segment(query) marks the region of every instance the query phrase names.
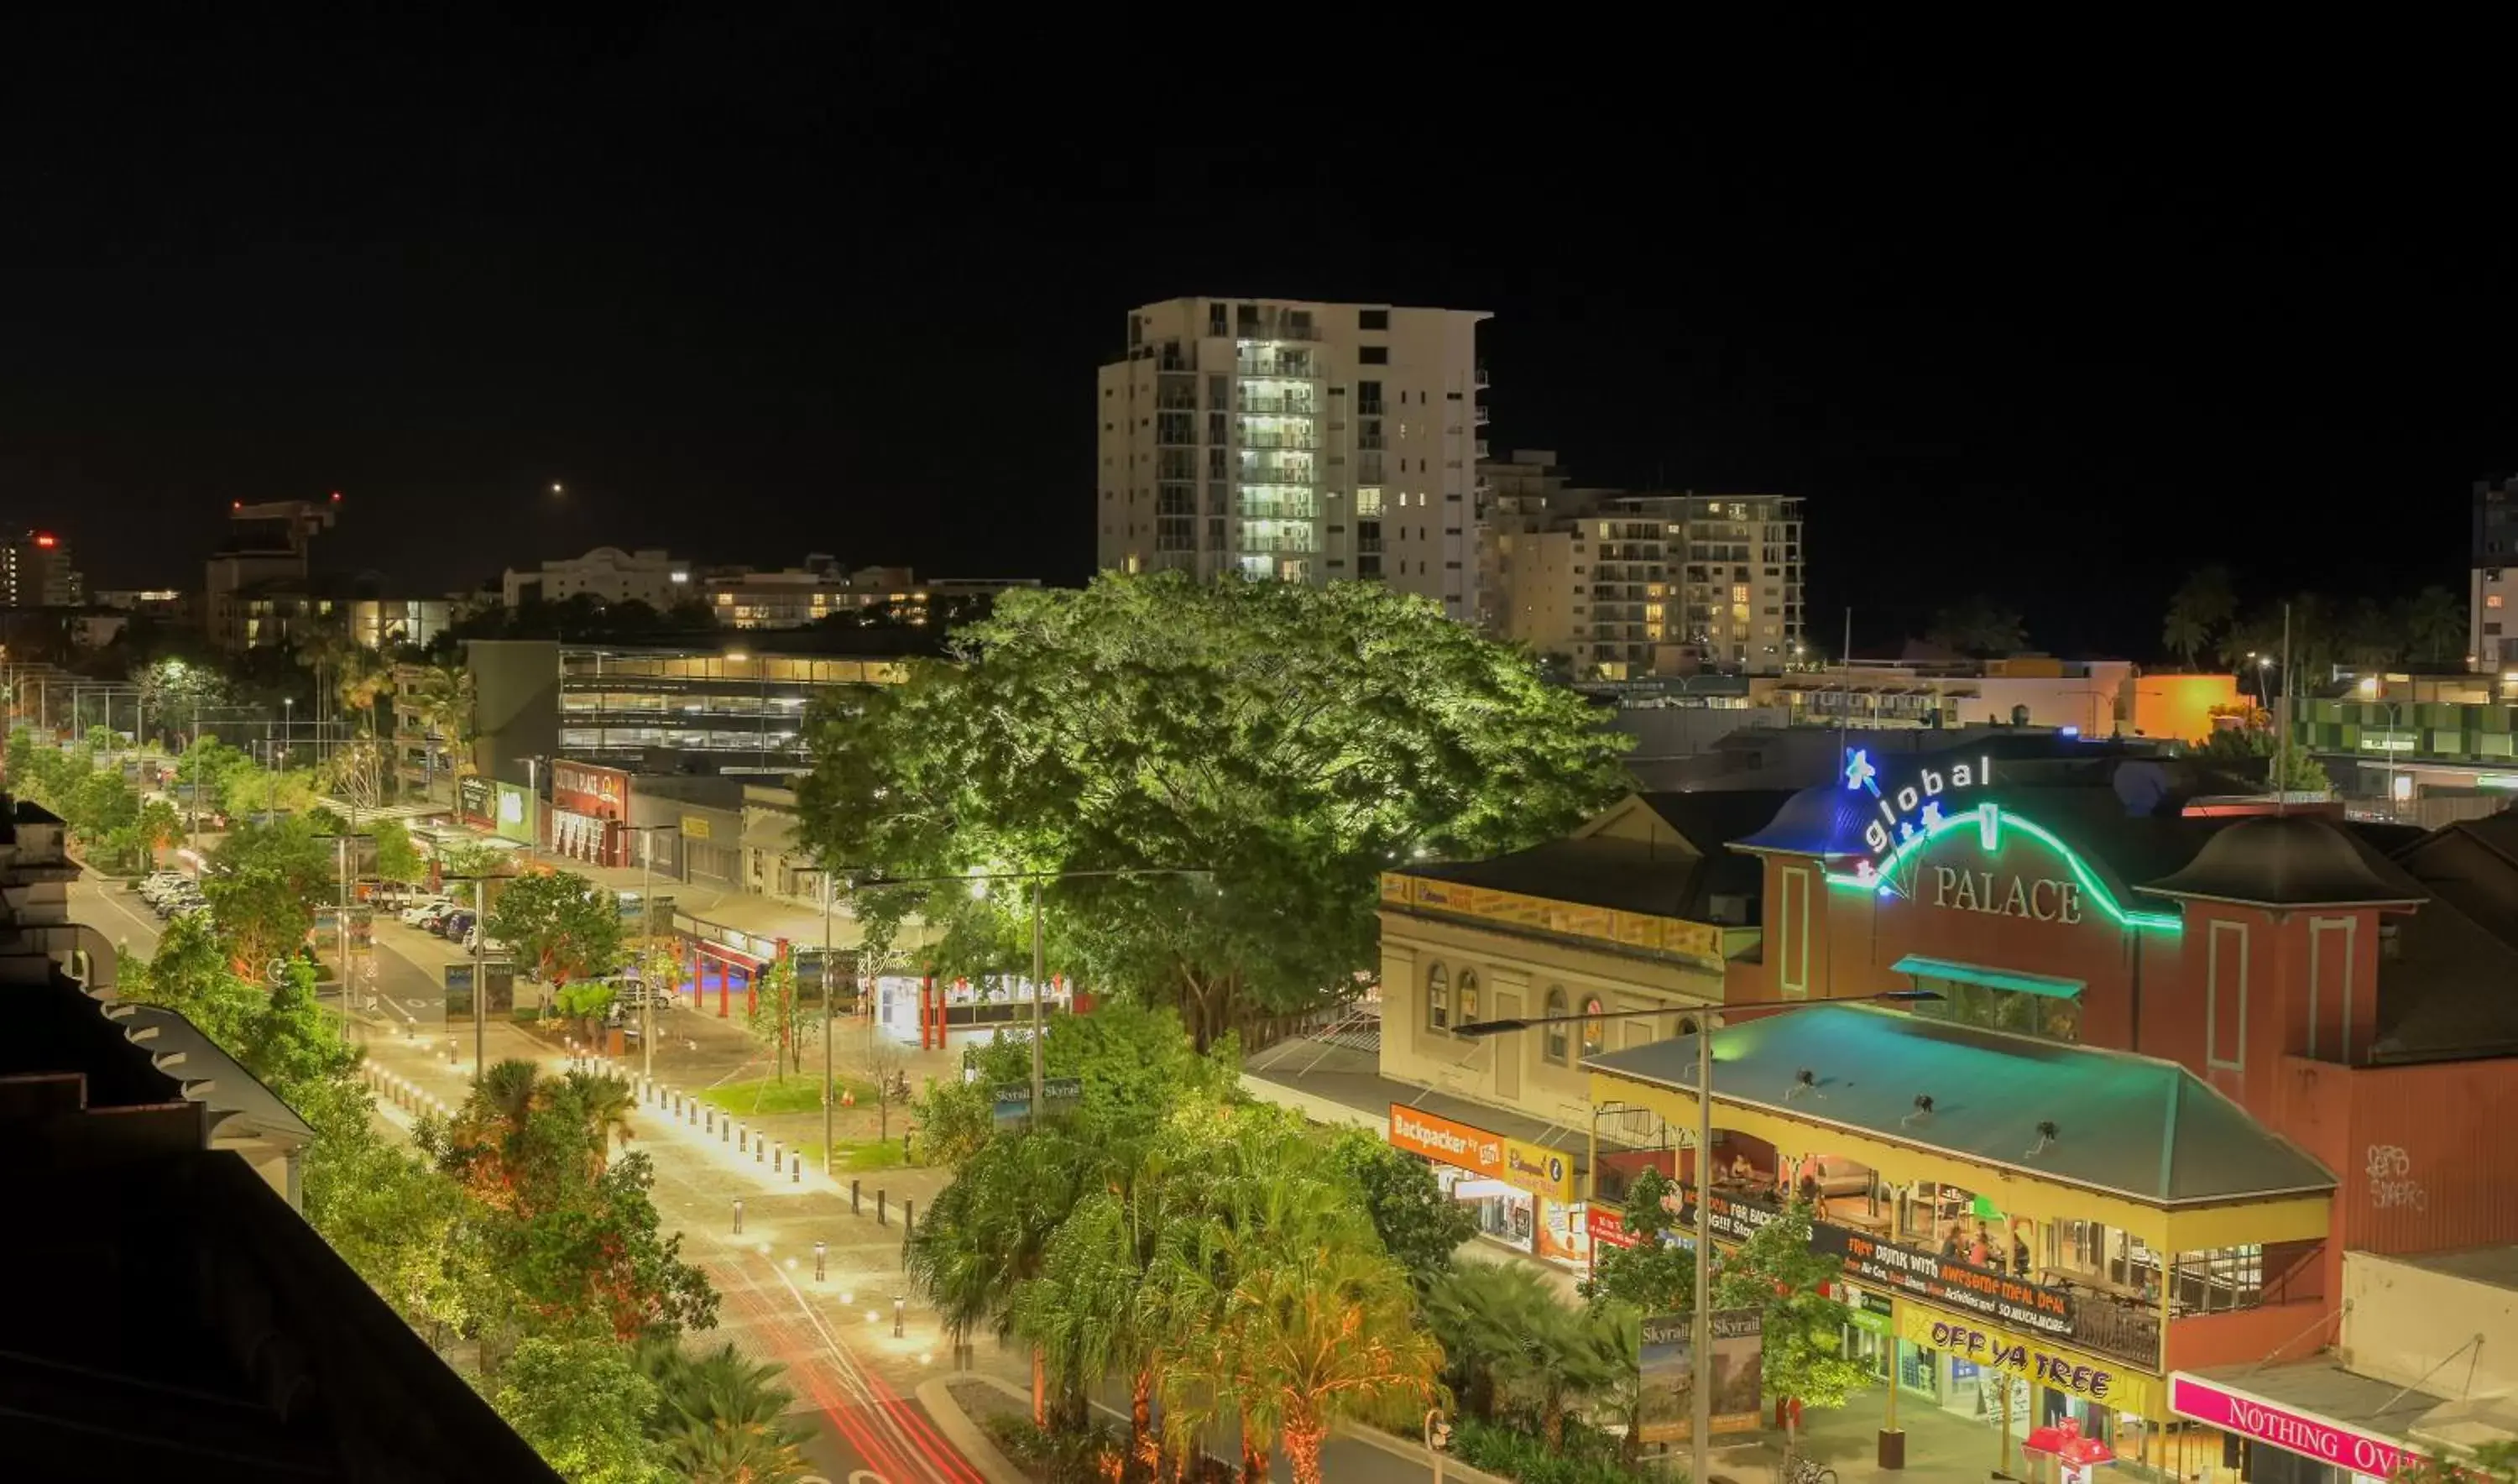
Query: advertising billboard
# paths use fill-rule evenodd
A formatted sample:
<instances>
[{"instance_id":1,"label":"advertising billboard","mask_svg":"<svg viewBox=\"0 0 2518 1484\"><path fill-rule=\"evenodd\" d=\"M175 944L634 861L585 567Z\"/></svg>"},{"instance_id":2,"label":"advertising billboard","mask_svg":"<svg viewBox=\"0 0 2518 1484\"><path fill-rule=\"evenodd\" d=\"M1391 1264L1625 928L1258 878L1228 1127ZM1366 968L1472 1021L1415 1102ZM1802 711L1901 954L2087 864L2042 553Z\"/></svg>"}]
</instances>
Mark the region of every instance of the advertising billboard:
<instances>
[{"instance_id":1,"label":"advertising billboard","mask_svg":"<svg viewBox=\"0 0 2518 1484\"><path fill-rule=\"evenodd\" d=\"M1640 1324L1640 1398L1638 1438L1644 1442L1673 1442L1691 1439L1695 1385L1698 1379L1689 1315L1647 1316ZM1757 1431L1762 1423L1762 1312L1756 1309L1715 1311L1711 1316L1710 1421L1713 1434Z\"/></svg>"},{"instance_id":2,"label":"advertising billboard","mask_svg":"<svg viewBox=\"0 0 2518 1484\"><path fill-rule=\"evenodd\" d=\"M528 846L535 844L530 795L522 786L498 781L495 786L495 815L492 828L498 836Z\"/></svg>"}]
</instances>

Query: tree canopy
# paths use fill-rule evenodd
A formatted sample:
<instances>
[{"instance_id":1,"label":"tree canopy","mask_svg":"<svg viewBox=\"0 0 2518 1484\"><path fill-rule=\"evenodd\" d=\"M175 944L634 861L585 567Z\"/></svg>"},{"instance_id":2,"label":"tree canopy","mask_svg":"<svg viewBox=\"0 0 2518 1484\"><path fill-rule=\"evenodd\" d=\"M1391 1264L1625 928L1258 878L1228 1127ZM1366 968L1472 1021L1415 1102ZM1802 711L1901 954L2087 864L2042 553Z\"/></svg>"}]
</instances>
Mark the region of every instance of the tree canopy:
<instances>
[{"instance_id":1,"label":"tree canopy","mask_svg":"<svg viewBox=\"0 0 2518 1484\"><path fill-rule=\"evenodd\" d=\"M1045 894L1060 968L1109 991L1181 1008L1201 1044L1252 1016L1351 994L1372 964L1377 873L1404 859L1496 853L1552 837L1617 795L1623 740L1603 729L1581 697L1547 685L1525 653L1485 640L1430 603L1365 584L1215 583L1106 574L1085 590L1008 592L950 662L910 661L904 683L818 706L807 726L816 768L800 789L804 835L821 857L896 879L995 872L1145 872L1050 883ZM975 890L958 882L859 892L854 907L878 948L915 912L942 934L922 951L947 973L986 972L1024 962L1026 889L1017 882Z\"/></svg>"},{"instance_id":2,"label":"tree canopy","mask_svg":"<svg viewBox=\"0 0 2518 1484\"><path fill-rule=\"evenodd\" d=\"M487 932L555 983L611 973L625 956L619 906L614 895L571 872L537 873L508 880L491 904Z\"/></svg>"}]
</instances>

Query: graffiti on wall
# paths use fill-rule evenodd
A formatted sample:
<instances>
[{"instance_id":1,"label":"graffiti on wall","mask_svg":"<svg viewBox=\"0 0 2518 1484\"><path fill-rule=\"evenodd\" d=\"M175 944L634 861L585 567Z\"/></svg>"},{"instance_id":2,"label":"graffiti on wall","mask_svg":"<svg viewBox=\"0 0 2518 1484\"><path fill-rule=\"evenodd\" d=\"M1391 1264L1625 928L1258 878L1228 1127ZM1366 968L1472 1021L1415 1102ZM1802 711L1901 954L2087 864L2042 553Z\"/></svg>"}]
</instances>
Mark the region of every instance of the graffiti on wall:
<instances>
[{"instance_id":1,"label":"graffiti on wall","mask_svg":"<svg viewBox=\"0 0 2518 1484\"><path fill-rule=\"evenodd\" d=\"M2378 1210L2405 1208L2426 1210L2426 1192L2421 1182L2413 1178L2410 1158L2403 1147L2392 1145L2369 1145L2366 1151L2365 1164L2371 1203Z\"/></svg>"}]
</instances>

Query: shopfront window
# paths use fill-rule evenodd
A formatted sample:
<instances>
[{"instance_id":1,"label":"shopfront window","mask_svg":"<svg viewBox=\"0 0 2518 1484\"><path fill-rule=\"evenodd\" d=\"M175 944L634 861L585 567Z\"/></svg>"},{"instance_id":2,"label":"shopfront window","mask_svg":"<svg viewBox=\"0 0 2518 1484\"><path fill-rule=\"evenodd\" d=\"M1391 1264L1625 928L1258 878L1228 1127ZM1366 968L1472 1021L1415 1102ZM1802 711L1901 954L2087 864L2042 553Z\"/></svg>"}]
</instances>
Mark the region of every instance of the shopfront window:
<instances>
[{"instance_id":1,"label":"shopfront window","mask_svg":"<svg viewBox=\"0 0 2518 1484\"><path fill-rule=\"evenodd\" d=\"M1458 977L1458 1014L1457 1025L1465 1026L1477 1023L1481 1017L1481 1001L1479 981L1475 973L1465 970Z\"/></svg>"},{"instance_id":2,"label":"shopfront window","mask_svg":"<svg viewBox=\"0 0 2518 1484\"><path fill-rule=\"evenodd\" d=\"M1430 967L1427 974L1426 1006L1428 1026L1435 1031L1448 1031L1451 1025L1449 981L1444 967L1438 963Z\"/></svg>"},{"instance_id":3,"label":"shopfront window","mask_svg":"<svg viewBox=\"0 0 2518 1484\"><path fill-rule=\"evenodd\" d=\"M1568 1064L1570 1039L1567 1024L1556 1022L1544 1026L1544 1057L1549 1062L1561 1066ZM1562 986L1550 986L1546 993L1544 1015L1549 1018L1560 1017L1569 1014L1569 999Z\"/></svg>"},{"instance_id":4,"label":"shopfront window","mask_svg":"<svg viewBox=\"0 0 2518 1484\"><path fill-rule=\"evenodd\" d=\"M1586 1058L1600 1055L1605 1049L1606 1026L1603 1002L1596 996L1588 996L1585 1001L1583 1013L1586 1018L1582 1024L1582 1055Z\"/></svg>"},{"instance_id":5,"label":"shopfront window","mask_svg":"<svg viewBox=\"0 0 2518 1484\"><path fill-rule=\"evenodd\" d=\"M2080 1040L2081 1003L2079 994L2062 995L2000 988L1926 975L1914 976L1915 988L1938 993L1939 1000L1918 1001L1912 1008L1919 1016L2061 1042L2076 1043Z\"/></svg>"}]
</instances>

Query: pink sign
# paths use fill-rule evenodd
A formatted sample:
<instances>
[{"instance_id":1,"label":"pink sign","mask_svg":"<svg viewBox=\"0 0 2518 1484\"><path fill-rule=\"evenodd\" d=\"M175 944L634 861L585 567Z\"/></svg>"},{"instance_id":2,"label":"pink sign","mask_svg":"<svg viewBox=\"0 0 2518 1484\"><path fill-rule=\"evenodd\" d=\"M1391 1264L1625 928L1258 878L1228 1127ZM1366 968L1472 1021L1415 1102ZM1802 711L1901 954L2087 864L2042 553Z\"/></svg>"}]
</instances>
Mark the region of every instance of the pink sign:
<instances>
[{"instance_id":1,"label":"pink sign","mask_svg":"<svg viewBox=\"0 0 2518 1484\"><path fill-rule=\"evenodd\" d=\"M2363 1474L2391 1479L2404 1463L2420 1458L2397 1443L2330 1420L2288 1409L2180 1372L2171 1376L2170 1407L2176 1414Z\"/></svg>"}]
</instances>

